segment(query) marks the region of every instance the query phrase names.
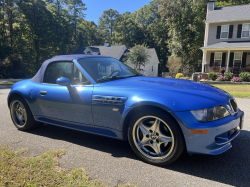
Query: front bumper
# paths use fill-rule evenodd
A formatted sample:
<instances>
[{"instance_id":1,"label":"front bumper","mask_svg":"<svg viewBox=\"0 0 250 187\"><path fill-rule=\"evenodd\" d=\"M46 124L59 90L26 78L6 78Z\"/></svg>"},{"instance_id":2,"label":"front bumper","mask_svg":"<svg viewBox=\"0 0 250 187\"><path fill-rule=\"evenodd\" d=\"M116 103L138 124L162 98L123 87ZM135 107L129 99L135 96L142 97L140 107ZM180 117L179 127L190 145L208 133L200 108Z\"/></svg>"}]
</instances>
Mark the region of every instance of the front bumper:
<instances>
[{"instance_id":1,"label":"front bumper","mask_svg":"<svg viewBox=\"0 0 250 187\"><path fill-rule=\"evenodd\" d=\"M229 116L225 118L218 120L210 122L204 123L198 122L189 111L181 112L176 113L180 121L181 126L186 142L187 149L188 153L193 154L205 154L216 155L222 153L226 151L232 147L231 141L239 135L240 131L240 126L243 122L244 112L239 110L237 114L233 116ZM190 130L208 130L208 134L194 134L190 133Z\"/></svg>"}]
</instances>

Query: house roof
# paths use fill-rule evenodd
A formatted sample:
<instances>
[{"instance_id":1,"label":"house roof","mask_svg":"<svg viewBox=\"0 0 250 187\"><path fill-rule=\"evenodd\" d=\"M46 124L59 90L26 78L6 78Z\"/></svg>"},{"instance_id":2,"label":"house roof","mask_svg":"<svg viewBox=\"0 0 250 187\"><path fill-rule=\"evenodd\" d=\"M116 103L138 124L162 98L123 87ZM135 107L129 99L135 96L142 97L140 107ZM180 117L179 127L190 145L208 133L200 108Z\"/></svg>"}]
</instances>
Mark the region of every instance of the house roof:
<instances>
[{"instance_id":1,"label":"house roof","mask_svg":"<svg viewBox=\"0 0 250 187\"><path fill-rule=\"evenodd\" d=\"M202 49L211 49L215 48L213 49L218 48L249 48L250 50L250 41L229 41L225 42L221 42L206 46L201 48Z\"/></svg>"},{"instance_id":2,"label":"house roof","mask_svg":"<svg viewBox=\"0 0 250 187\"><path fill-rule=\"evenodd\" d=\"M98 48L100 50L100 54L102 55L109 56L115 58L119 60L122 54L126 48L126 46L124 45L112 45L108 47L102 46L92 46L90 47Z\"/></svg>"},{"instance_id":3,"label":"house roof","mask_svg":"<svg viewBox=\"0 0 250 187\"><path fill-rule=\"evenodd\" d=\"M209 11L208 12L206 20L206 23L224 22L235 21L239 21L250 20L250 4L245 5L229 6L228 6L220 8L215 8L215 10Z\"/></svg>"},{"instance_id":4,"label":"house roof","mask_svg":"<svg viewBox=\"0 0 250 187\"><path fill-rule=\"evenodd\" d=\"M100 52L99 48L95 47L88 47L94 52Z\"/></svg>"}]
</instances>

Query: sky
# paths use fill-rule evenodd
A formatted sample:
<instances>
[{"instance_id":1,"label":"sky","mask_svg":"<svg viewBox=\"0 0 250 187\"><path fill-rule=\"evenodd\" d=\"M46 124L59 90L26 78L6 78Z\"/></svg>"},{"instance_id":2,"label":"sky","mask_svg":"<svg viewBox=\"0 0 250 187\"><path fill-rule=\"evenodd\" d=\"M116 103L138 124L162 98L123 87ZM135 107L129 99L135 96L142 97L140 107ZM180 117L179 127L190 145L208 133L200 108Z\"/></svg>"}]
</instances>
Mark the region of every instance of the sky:
<instances>
[{"instance_id":1,"label":"sky","mask_svg":"<svg viewBox=\"0 0 250 187\"><path fill-rule=\"evenodd\" d=\"M116 10L121 14L127 11L133 12L141 7L145 5L148 5L151 0L84 0L82 1L86 4L87 10L83 12L88 15L86 15L85 19L88 21L93 21L97 24L98 24L99 16L100 18L104 10L107 10L111 8Z\"/></svg>"}]
</instances>

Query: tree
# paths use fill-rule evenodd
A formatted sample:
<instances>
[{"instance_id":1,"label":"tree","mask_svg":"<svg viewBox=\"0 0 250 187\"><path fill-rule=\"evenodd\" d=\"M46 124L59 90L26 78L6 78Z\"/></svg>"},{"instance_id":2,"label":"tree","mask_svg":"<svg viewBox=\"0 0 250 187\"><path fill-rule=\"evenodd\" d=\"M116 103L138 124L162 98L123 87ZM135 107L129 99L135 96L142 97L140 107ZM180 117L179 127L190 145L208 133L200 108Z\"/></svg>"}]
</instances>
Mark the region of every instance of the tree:
<instances>
[{"instance_id":1,"label":"tree","mask_svg":"<svg viewBox=\"0 0 250 187\"><path fill-rule=\"evenodd\" d=\"M151 57L146 49L148 48L142 45L136 45L130 50L132 51L125 54L128 59L128 63L134 64L136 68L137 71L140 72L140 67L142 66L146 67L144 66L149 62L149 58Z\"/></svg>"},{"instance_id":2,"label":"tree","mask_svg":"<svg viewBox=\"0 0 250 187\"><path fill-rule=\"evenodd\" d=\"M170 70L168 71L172 73L176 73L181 69L182 61L181 63L181 58L179 57L170 56L168 60L167 68Z\"/></svg>"},{"instance_id":3,"label":"tree","mask_svg":"<svg viewBox=\"0 0 250 187\"><path fill-rule=\"evenodd\" d=\"M77 22L79 18L84 18L85 16L86 15L82 12L85 10L87 10L86 5L86 4L81 1L83 0L65 0L65 2L66 2L68 6L68 10L69 10L72 17L72 21L74 26L74 39L76 43L77 41Z\"/></svg>"},{"instance_id":4,"label":"tree","mask_svg":"<svg viewBox=\"0 0 250 187\"><path fill-rule=\"evenodd\" d=\"M117 23L116 20L117 16L118 18L119 12L117 10L111 9L107 9L109 10L105 10L102 15L99 19L98 24L98 28L102 30L108 30L109 34L110 34L109 39L111 45L112 43L112 38L113 30L115 27Z\"/></svg>"}]
</instances>

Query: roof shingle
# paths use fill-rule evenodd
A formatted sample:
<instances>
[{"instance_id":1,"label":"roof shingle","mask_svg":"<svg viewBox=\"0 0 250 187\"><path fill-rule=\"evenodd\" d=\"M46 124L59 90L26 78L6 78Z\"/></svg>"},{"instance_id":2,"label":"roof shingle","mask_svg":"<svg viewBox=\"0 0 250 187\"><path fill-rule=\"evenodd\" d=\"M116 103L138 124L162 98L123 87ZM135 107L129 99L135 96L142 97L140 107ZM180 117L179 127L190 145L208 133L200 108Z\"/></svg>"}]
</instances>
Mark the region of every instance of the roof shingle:
<instances>
[{"instance_id":1,"label":"roof shingle","mask_svg":"<svg viewBox=\"0 0 250 187\"><path fill-rule=\"evenodd\" d=\"M248 4L246 5L228 6L220 8L215 8L215 10L211 11L208 12L206 20L206 23L225 22L231 21L250 20L250 4Z\"/></svg>"}]
</instances>

